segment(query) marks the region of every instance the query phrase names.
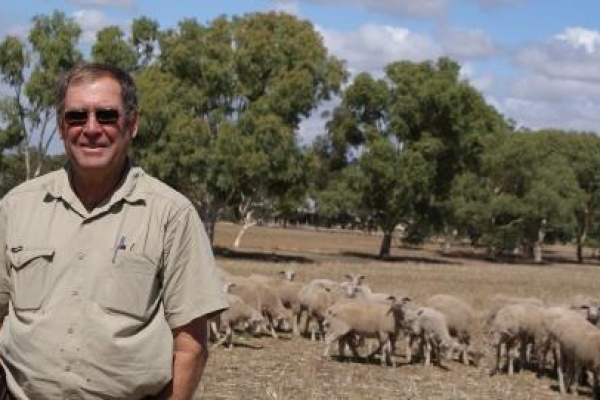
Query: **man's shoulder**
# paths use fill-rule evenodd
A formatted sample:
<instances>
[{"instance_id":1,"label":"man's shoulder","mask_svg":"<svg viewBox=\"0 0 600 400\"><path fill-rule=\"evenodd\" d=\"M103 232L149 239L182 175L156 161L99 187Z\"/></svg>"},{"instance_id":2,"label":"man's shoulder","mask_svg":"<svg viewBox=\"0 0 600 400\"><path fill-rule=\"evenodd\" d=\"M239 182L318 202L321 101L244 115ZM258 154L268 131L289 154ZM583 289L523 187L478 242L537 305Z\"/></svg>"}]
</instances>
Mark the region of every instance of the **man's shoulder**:
<instances>
[{"instance_id":1,"label":"man's shoulder","mask_svg":"<svg viewBox=\"0 0 600 400\"><path fill-rule=\"evenodd\" d=\"M10 190L7 193L2 200L6 201L28 195L35 195L39 193L46 194L52 185L53 186L60 177L66 173L63 169L59 169L21 183Z\"/></svg>"},{"instance_id":2,"label":"man's shoulder","mask_svg":"<svg viewBox=\"0 0 600 400\"><path fill-rule=\"evenodd\" d=\"M163 202L168 203L179 208L184 208L192 205L191 201L183 194L157 178L143 171L142 169L138 167L140 172L137 185L136 186L136 190L138 190L147 198Z\"/></svg>"}]
</instances>

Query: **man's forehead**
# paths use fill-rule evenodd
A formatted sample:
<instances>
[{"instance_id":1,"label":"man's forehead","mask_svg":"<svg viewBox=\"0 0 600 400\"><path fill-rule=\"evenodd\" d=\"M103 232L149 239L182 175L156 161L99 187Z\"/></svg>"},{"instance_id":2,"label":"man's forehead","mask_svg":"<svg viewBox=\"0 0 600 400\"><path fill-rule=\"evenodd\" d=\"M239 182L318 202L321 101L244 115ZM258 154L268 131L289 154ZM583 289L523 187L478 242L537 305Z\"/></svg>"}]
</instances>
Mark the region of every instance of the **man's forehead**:
<instances>
[{"instance_id":1,"label":"man's forehead","mask_svg":"<svg viewBox=\"0 0 600 400\"><path fill-rule=\"evenodd\" d=\"M121 104L121 88L117 81L108 77L102 77L97 79L74 82L70 85L67 91L65 101L67 105L72 102L91 101L108 101L114 103Z\"/></svg>"}]
</instances>

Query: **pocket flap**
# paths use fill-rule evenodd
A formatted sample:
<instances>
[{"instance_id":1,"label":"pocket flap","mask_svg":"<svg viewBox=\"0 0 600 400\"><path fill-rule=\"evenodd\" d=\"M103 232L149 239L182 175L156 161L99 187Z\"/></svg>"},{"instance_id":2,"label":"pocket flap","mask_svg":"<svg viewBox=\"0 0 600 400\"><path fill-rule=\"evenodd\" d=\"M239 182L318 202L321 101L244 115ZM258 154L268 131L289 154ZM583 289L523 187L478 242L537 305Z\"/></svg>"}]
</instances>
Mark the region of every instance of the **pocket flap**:
<instances>
[{"instance_id":1,"label":"pocket flap","mask_svg":"<svg viewBox=\"0 0 600 400\"><path fill-rule=\"evenodd\" d=\"M28 249L24 248L16 252L14 252L9 249L7 253L8 258L11 263L16 269L20 269L24 267L34 260L42 257L50 260L54 257L55 251L54 249Z\"/></svg>"}]
</instances>

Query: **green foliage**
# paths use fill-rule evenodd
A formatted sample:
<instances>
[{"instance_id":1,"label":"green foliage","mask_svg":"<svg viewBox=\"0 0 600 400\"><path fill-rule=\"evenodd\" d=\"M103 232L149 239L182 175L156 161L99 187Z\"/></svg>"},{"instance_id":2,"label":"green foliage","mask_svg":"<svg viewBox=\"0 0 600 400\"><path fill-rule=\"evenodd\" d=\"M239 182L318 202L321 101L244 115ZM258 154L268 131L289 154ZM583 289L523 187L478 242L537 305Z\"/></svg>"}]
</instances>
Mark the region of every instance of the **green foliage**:
<instances>
[{"instance_id":1,"label":"green foliage","mask_svg":"<svg viewBox=\"0 0 600 400\"><path fill-rule=\"evenodd\" d=\"M267 204L291 204L290 195L302 198L306 185L306 160L298 145L295 132L299 121L340 86L345 74L341 63L327 54L320 37L309 23L288 15L273 13L257 13L229 19L219 17L205 26L192 19L182 20L175 29L159 33L160 54L156 64L139 72L137 77L141 100L142 123L138 154L142 163L163 178L186 190L188 195L202 205L205 219L216 216L227 205L237 211Z\"/></svg>"},{"instance_id":2,"label":"green foliage","mask_svg":"<svg viewBox=\"0 0 600 400\"><path fill-rule=\"evenodd\" d=\"M579 185L571 160L560 148L560 141L571 140L566 134L561 136L527 132L508 135L502 139L490 141L482 159L482 167L477 176L472 172L465 172L455 180L449 205L453 212L453 224L461 234L465 234L498 252L509 250L521 245L528 249L539 240L540 228L561 237L566 232L573 232L575 225L575 213L584 200L585 194Z\"/></svg>"},{"instance_id":3,"label":"green foliage","mask_svg":"<svg viewBox=\"0 0 600 400\"><path fill-rule=\"evenodd\" d=\"M48 148L56 133L54 107L56 81L61 74L83 58L76 45L82 31L77 24L60 12L56 11L49 16L39 15L32 18L33 25L28 36L28 42L23 42L16 37L8 36L0 44L0 78L12 89L12 95L4 98L0 107L0 119L2 123L0 133L0 148L17 146L25 167L24 178L28 179L42 172Z\"/></svg>"}]
</instances>

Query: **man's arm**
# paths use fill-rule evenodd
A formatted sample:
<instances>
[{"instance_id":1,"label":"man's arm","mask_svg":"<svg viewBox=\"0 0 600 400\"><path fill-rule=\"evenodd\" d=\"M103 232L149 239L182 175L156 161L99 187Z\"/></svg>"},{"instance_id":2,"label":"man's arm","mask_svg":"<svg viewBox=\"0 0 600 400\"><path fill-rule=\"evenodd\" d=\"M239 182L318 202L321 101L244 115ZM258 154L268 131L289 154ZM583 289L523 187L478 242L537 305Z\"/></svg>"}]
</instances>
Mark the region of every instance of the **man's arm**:
<instances>
[{"instance_id":1,"label":"man's arm","mask_svg":"<svg viewBox=\"0 0 600 400\"><path fill-rule=\"evenodd\" d=\"M197 388L208 359L207 337L208 333L207 326L207 316L202 316L179 328L173 329L174 346L173 363L173 375L171 387L167 389L166 398L173 400L188 400L192 399Z\"/></svg>"}]
</instances>

